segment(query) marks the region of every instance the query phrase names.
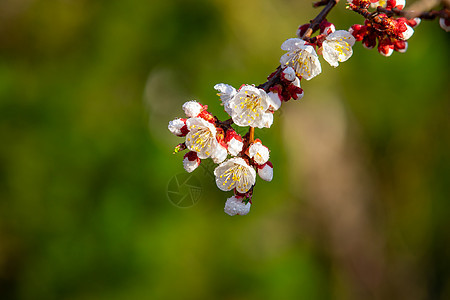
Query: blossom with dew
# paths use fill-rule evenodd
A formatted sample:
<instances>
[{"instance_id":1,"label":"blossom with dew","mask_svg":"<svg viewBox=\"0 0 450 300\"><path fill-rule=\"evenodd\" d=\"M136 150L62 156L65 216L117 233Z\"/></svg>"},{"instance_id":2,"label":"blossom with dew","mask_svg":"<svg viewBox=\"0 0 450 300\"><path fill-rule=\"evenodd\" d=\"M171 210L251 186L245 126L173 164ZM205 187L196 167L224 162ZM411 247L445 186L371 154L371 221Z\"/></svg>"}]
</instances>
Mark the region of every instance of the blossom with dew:
<instances>
[{"instance_id":1,"label":"blossom with dew","mask_svg":"<svg viewBox=\"0 0 450 300\"><path fill-rule=\"evenodd\" d=\"M442 29L447 32L449 32L450 30L450 19L440 18L439 20L439 24Z\"/></svg>"},{"instance_id":2,"label":"blossom with dew","mask_svg":"<svg viewBox=\"0 0 450 300\"><path fill-rule=\"evenodd\" d=\"M216 183L219 189L223 191L229 191L233 189L240 193L245 193L250 190L255 183L256 179L256 173L253 167L250 166L243 158L239 157L234 157L223 162L214 170L214 174L216 179Z\"/></svg>"},{"instance_id":3,"label":"blossom with dew","mask_svg":"<svg viewBox=\"0 0 450 300\"><path fill-rule=\"evenodd\" d=\"M232 156L236 156L242 151L243 147L243 140L241 136L232 129L229 129L226 134L225 141L228 147L228 151Z\"/></svg>"},{"instance_id":4,"label":"blossom with dew","mask_svg":"<svg viewBox=\"0 0 450 300\"><path fill-rule=\"evenodd\" d=\"M227 157L228 153L227 148L223 146L219 143L216 148L214 152L211 155L213 162L217 164L223 162Z\"/></svg>"},{"instance_id":5,"label":"blossom with dew","mask_svg":"<svg viewBox=\"0 0 450 300\"><path fill-rule=\"evenodd\" d=\"M287 40L281 45L281 49L288 52L281 57L280 62L282 66L288 66L292 67L295 71L297 75L309 80L321 73L321 67L319 59L313 46L307 44L304 40L297 38L292 38Z\"/></svg>"},{"instance_id":6,"label":"blossom with dew","mask_svg":"<svg viewBox=\"0 0 450 300\"><path fill-rule=\"evenodd\" d=\"M185 170L189 173L193 172L200 164L201 160L200 159L197 155L197 153L193 151L189 151L184 155L183 162L183 166Z\"/></svg>"},{"instance_id":7,"label":"blossom with dew","mask_svg":"<svg viewBox=\"0 0 450 300\"><path fill-rule=\"evenodd\" d=\"M268 111L269 107L269 102L268 97L265 91L250 85L243 85L229 102L230 109L232 110L230 114L235 124L239 126L248 126L262 128L269 128L273 122L273 115Z\"/></svg>"},{"instance_id":8,"label":"blossom with dew","mask_svg":"<svg viewBox=\"0 0 450 300\"><path fill-rule=\"evenodd\" d=\"M253 160L256 164L261 165L267 162L270 156L269 154L269 150L266 146L262 145L261 141L257 138L254 143L249 147L248 152L249 157Z\"/></svg>"},{"instance_id":9,"label":"blossom with dew","mask_svg":"<svg viewBox=\"0 0 450 300\"><path fill-rule=\"evenodd\" d=\"M282 79L284 79L291 82L295 80L297 78L294 69L291 67L285 67L281 73Z\"/></svg>"},{"instance_id":10,"label":"blossom with dew","mask_svg":"<svg viewBox=\"0 0 450 300\"><path fill-rule=\"evenodd\" d=\"M189 132L186 137L186 145L189 150L197 152L198 158L204 159L210 157L216 150L218 146L218 142L216 138L216 129L214 125L201 118L189 118L186 122Z\"/></svg>"},{"instance_id":11,"label":"blossom with dew","mask_svg":"<svg viewBox=\"0 0 450 300\"><path fill-rule=\"evenodd\" d=\"M230 115L231 115L232 111L229 105L230 100L234 97L236 93L236 89L230 85L222 83L218 84L217 84L213 87L220 93L216 93L220 98L225 111Z\"/></svg>"},{"instance_id":12,"label":"blossom with dew","mask_svg":"<svg viewBox=\"0 0 450 300\"><path fill-rule=\"evenodd\" d=\"M269 161L268 160L265 164L257 166L257 172L261 179L262 179L266 181L271 181L273 178L273 166L271 162Z\"/></svg>"},{"instance_id":13,"label":"blossom with dew","mask_svg":"<svg viewBox=\"0 0 450 300\"><path fill-rule=\"evenodd\" d=\"M182 137L187 135L188 131L186 124L186 119L178 118L169 122L168 128L171 133L177 136Z\"/></svg>"},{"instance_id":14,"label":"blossom with dew","mask_svg":"<svg viewBox=\"0 0 450 300\"><path fill-rule=\"evenodd\" d=\"M185 102L182 107L185 113L188 118L194 118L198 116L203 110L207 108L196 101L194 100L186 102Z\"/></svg>"},{"instance_id":15,"label":"blossom with dew","mask_svg":"<svg viewBox=\"0 0 450 300\"><path fill-rule=\"evenodd\" d=\"M231 216L240 215L247 215L250 210L251 204L249 200L246 204L243 200L245 199L243 197L235 196L228 198L225 204L224 211L226 213Z\"/></svg>"},{"instance_id":16,"label":"blossom with dew","mask_svg":"<svg viewBox=\"0 0 450 300\"><path fill-rule=\"evenodd\" d=\"M278 110L281 106L281 100L279 94L275 92L269 92L268 95L269 102L270 104L270 108L274 111Z\"/></svg>"},{"instance_id":17,"label":"blossom with dew","mask_svg":"<svg viewBox=\"0 0 450 300\"><path fill-rule=\"evenodd\" d=\"M325 39L322 44L322 49L323 58L332 66L337 67L339 64L339 62L343 62L347 60L351 57L353 53L352 48L355 43L355 39L352 34L347 31L343 30L338 30L328 35Z\"/></svg>"}]
</instances>

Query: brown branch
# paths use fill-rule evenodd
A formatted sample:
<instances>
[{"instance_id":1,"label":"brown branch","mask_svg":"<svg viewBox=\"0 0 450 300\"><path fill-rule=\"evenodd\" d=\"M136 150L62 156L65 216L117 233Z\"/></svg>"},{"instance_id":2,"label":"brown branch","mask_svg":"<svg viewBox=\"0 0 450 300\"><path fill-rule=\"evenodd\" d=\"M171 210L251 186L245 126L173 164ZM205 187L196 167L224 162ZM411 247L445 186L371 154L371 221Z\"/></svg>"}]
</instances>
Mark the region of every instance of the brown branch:
<instances>
[{"instance_id":1,"label":"brown branch","mask_svg":"<svg viewBox=\"0 0 450 300\"><path fill-rule=\"evenodd\" d=\"M326 5L318 15L310 22L310 26L302 37L303 40L308 41L313 33L318 29L320 24L326 17L331 10L340 0L328 0Z\"/></svg>"},{"instance_id":2,"label":"brown branch","mask_svg":"<svg viewBox=\"0 0 450 300\"><path fill-rule=\"evenodd\" d=\"M325 6L328 2L328 0L323 0L313 3L313 7L316 8L321 6Z\"/></svg>"},{"instance_id":3,"label":"brown branch","mask_svg":"<svg viewBox=\"0 0 450 300\"><path fill-rule=\"evenodd\" d=\"M378 6L377 9L377 13L383 13L387 15L388 17L395 16L405 17L409 19L413 17L417 17L426 20L433 20L437 18L446 18L446 19L450 18L450 11L447 7L439 11L434 10L425 12L418 13L414 11L405 10L401 10L397 8L393 8L392 10L388 9Z\"/></svg>"},{"instance_id":4,"label":"brown branch","mask_svg":"<svg viewBox=\"0 0 450 300\"><path fill-rule=\"evenodd\" d=\"M281 66L278 66L276 71L270 79L264 83L257 86L257 88L259 88L265 90L265 92L269 92L270 87L274 86L276 84L280 81L280 75L282 71L282 70Z\"/></svg>"},{"instance_id":5,"label":"brown branch","mask_svg":"<svg viewBox=\"0 0 450 300\"><path fill-rule=\"evenodd\" d=\"M314 19L310 22L310 26L301 39L307 40L305 41L310 41L315 38L311 38L312 33L318 30L320 24L326 17L331 10L340 0L322 0L313 4L314 8L315 7L326 5L325 6ZM282 71L282 67L278 66L275 74L267 81L257 86L257 87L269 92L270 88L276 84L280 81L280 76Z\"/></svg>"}]
</instances>

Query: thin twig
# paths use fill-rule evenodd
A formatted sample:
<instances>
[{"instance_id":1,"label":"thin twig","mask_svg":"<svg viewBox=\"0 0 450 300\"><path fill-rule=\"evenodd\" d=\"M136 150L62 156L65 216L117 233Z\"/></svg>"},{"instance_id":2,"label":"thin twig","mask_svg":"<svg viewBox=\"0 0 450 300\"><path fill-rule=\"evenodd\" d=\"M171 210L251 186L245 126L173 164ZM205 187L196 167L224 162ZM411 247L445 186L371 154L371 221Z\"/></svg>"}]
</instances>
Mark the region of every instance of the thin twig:
<instances>
[{"instance_id":1,"label":"thin twig","mask_svg":"<svg viewBox=\"0 0 450 300\"><path fill-rule=\"evenodd\" d=\"M392 8L392 10L388 9L378 6L377 8L377 12L386 14L388 17L395 16L410 18L409 16L412 16L420 18L426 20L432 20L439 17L440 18L444 18L448 19L450 16L450 11L447 7L439 11L434 10L425 12L417 13L413 11L405 10L401 10L397 8Z\"/></svg>"},{"instance_id":2,"label":"thin twig","mask_svg":"<svg viewBox=\"0 0 450 300\"><path fill-rule=\"evenodd\" d=\"M318 15L310 22L310 26L302 37L303 40L308 41L313 33L318 29L321 22L325 19L328 14L340 0L328 0L326 5Z\"/></svg>"}]
</instances>

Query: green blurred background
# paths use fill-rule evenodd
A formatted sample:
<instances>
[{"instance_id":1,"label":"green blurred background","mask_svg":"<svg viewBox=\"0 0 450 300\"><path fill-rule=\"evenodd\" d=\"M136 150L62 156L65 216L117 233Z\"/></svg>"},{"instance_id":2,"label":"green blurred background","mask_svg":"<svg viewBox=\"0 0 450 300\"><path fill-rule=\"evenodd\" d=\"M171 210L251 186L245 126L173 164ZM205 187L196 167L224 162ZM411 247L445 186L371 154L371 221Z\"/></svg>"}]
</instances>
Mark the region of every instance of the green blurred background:
<instances>
[{"instance_id":1,"label":"green blurred background","mask_svg":"<svg viewBox=\"0 0 450 300\"><path fill-rule=\"evenodd\" d=\"M228 193L217 190L211 173L215 165L205 162L191 177L197 188L194 194L186 186L174 188L174 178L183 178L182 154L172 155L173 147L181 141L167 131L167 122L182 115L181 104L196 98L222 119L226 118L212 86L223 81L237 87L244 83L262 83L278 64L281 42L295 35L297 26L307 22L317 14L310 1L277 0L164 0L0 0L0 280L0 299L450 299L450 139L449 36L434 22L423 22L415 31L406 54L394 53L389 59L356 44L353 57L335 69L322 60L323 73L310 81L302 81L306 96L299 102L291 101L276 113L273 128L255 131L269 148L275 168L271 184L258 179L250 215L230 217L222 211ZM328 17L341 30L363 19L345 10L342 2ZM188 194L199 202L175 205L169 200Z\"/></svg>"}]
</instances>

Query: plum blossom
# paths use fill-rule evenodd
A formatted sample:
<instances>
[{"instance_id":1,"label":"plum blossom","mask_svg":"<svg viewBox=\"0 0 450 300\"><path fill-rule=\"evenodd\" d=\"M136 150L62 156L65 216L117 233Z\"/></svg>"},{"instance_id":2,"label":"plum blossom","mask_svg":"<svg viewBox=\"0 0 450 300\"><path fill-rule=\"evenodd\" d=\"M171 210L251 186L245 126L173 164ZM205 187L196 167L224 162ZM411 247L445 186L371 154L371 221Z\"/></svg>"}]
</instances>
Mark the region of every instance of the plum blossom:
<instances>
[{"instance_id":1,"label":"plum blossom","mask_svg":"<svg viewBox=\"0 0 450 300\"><path fill-rule=\"evenodd\" d=\"M270 106L270 108L274 111L278 110L281 106L281 100L278 93L274 92L269 92L268 94L268 98Z\"/></svg>"},{"instance_id":2,"label":"plum blossom","mask_svg":"<svg viewBox=\"0 0 450 300\"><path fill-rule=\"evenodd\" d=\"M200 164L201 161L199 157L198 159L197 153L193 151L190 151L184 155L183 162L183 166L185 170L189 173L193 172Z\"/></svg>"},{"instance_id":3,"label":"plum blossom","mask_svg":"<svg viewBox=\"0 0 450 300\"><path fill-rule=\"evenodd\" d=\"M177 118L169 122L168 128L171 133L177 136L181 137L185 136L188 132L188 130L186 124L186 119Z\"/></svg>"},{"instance_id":4,"label":"plum blossom","mask_svg":"<svg viewBox=\"0 0 450 300\"><path fill-rule=\"evenodd\" d=\"M326 19L322 21L320 25L320 33L323 34L328 35L336 31L334 24L333 24L329 22Z\"/></svg>"},{"instance_id":5,"label":"plum blossom","mask_svg":"<svg viewBox=\"0 0 450 300\"><path fill-rule=\"evenodd\" d=\"M236 89L230 85L222 83L218 84L217 83L214 87L219 93L217 94L220 98L224 107L224 109L230 116L232 112L232 111L229 105L230 100L236 95Z\"/></svg>"},{"instance_id":6,"label":"plum blossom","mask_svg":"<svg viewBox=\"0 0 450 300\"><path fill-rule=\"evenodd\" d=\"M299 78L296 77L294 81L293 80L292 85L290 93L293 99L298 100L299 100L304 96L304 92L302 88L301 87Z\"/></svg>"},{"instance_id":7,"label":"plum blossom","mask_svg":"<svg viewBox=\"0 0 450 300\"><path fill-rule=\"evenodd\" d=\"M258 139L248 148L249 156L256 164L261 165L267 162L269 158L269 150L266 146L262 145L261 141Z\"/></svg>"},{"instance_id":8,"label":"plum blossom","mask_svg":"<svg viewBox=\"0 0 450 300\"><path fill-rule=\"evenodd\" d=\"M189 132L186 137L186 145L189 150L197 152L198 157L202 159L206 159L214 154L218 146L218 142L216 138L216 129L214 125L208 122L201 118L189 118L186 122Z\"/></svg>"},{"instance_id":9,"label":"plum blossom","mask_svg":"<svg viewBox=\"0 0 450 300\"><path fill-rule=\"evenodd\" d=\"M406 1L404 0L380 0L378 1L374 0L369 1L371 2L370 6L373 8L375 8L378 6L384 7L388 9L396 8L400 9L400 10L404 8Z\"/></svg>"},{"instance_id":10,"label":"plum blossom","mask_svg":"<svg viewBox=\"0 0 450 300\"><path fill-rule=\"evenodd\" d=\"M282 78L284 78L284 79L292 82L293 81L297 78L294 69L291 67L287 67L283 69L282 74Z\"/></svg>"},{"instance_id":11,"label":"plum blossom","mask_svg":"<svg viewBox=\"0 0 450 300\"><path fill-rule=\"evenodd\" d=\"M204 109L202 105L196 101L194 99L193 101L189 101L183 104L182 108L184 111L187 117L192 118L197 117L203 110Z\"/></svg>"},{"instance_id":12,"label":"plum blossom","mask_svg":"<svg viewBox=\"0 0 450 300\"><path fill-rule=\"evenodd\" d=\"M224 210L227 214L231 216L238 215L247 215L250 210L251 204L250 202L244 203L244 197L234 196L227 199Z\"/></svg>"},{"instance_id":13,"label":"plum blossom","mask_svg":"<svg viewBox=\"0 0 450 300\"><path fill-rule=\"evenodd\" d=\"M404 19L405 18L401 18L397 20L397 34L398 38L404 40L408 40L414 33L414 29L410 26L408 24L408 20Z\"/></svg>"},{"instance_id":14,"label":"plum blossom","mask_svg":"<svg viewBox=\"0 0 450 300\"><path fill-rule=\"evenodd\" d=\"M219 143L216 148L214 152L212 153L211 157L214 163L218 163L217 164L222 162L226 159L228 154L227 149L227 148L223 146Z\"/></svg>"},{"instance_id":15,"label":"plum blossom","mask_svg":"<svg viewBox=\"0 0 450 300\"><path fill-rule=\"evenodd\" d=\"M271 181L273 178L273 166L271 162L269 161L268 160L265 164L257 166L257 172L261 179L262 179L266 181Z\"/></svg>"},{"instance_id":16,"label":"plum blossom","mask_svg":"<svg viewBox=\"0 0 450 300\"><path fill-rule=\"evenodd\" d=\"M347 31L343 30L338 30L328 35L323 42L322 46L322 50L323 58L332 66L337 67L339 64L339 62L343 62L347 60L351 57L353 52L352 47L355 43L355 39L352 34Z\"/></svg>"},{"instance_id":17,"label":"plum blossom","mask_svg":"<svg viewBox=\"0 0 450 300\"><path fill-rule=\"evenodd\" d=\"M309 80L321 73L321 65L315 50L314 51L314 47L308 44L304 40L297 38L292 38L287 40L281 45L281 49L287 51L281 58L280 62L282 66L288 66L292 67L295 71L297 75Z\"/></svg>"},{"instance_id":18,"label":"plum blossom","mask_svg":"<svg viewBox=\"0 0 450 300\"><path fill-rule=\"evenodd\" d=\"M442 29L447 32L449 32L450 30L450 20L444 18L440 18L439 20L439 24Z\"/></svg>"},{"instance_id":19,"label":"plum blossom","mask_svg":"<svg viewBox=\"0 0 450 300\"><path fill-rule=\"evenodd\" d=\"M273 122L273 114L268 110L270 105L268 97L265 91L250 85L243 85L228 103L231 110L231 116L235 124L239 126L248 126L260 128L269 128Z\"/></svg>"},{"instance_id":20,"label":"plum blossom","mask_svg":"<svg viewBox=\"0 0 450 300\"><path fill-rule=\"evenodd\" d=\"M226 134L225 141L228 147L228 151L231 155L236 156L242 151L243 147L243 142L242 137L238 134L233 129L229 129Z\"/></svg>"},{"instance_id":21,"label":"plum blossom","mask_svg":"<svg viewBox=\"0 0 450 300\"><path fill-rule=\"evenodd\" d=\"M243 158L239 157L234 157L223 162L214 170L214 174L216 178L216 183L219 189L223 191L229 191L235 189L240 193L246 193L255 184L256 178L256 173L253 167L249 166L247 162Z\"/></svg>"}]
</instances>

